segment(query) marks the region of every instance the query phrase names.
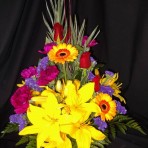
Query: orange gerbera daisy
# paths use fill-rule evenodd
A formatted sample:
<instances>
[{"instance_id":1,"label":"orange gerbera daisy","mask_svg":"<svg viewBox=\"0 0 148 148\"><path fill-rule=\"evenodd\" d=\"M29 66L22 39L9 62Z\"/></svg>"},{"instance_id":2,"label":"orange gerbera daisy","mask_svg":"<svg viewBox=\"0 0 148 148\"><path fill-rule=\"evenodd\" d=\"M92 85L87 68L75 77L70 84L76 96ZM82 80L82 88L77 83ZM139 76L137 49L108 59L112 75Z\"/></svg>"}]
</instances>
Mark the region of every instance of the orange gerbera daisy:
<instances>
[{"instance_id":1,"label":"orange gerbera daisy","mask_svg":"<svg viewBox=\"0 0 148 148\"><path fill-rule=\"evenodd\" d=\"M99 93L95 98L95 102L97 103L101 110L101 113L99 114L101 117L101 118L103 121L108 120L112 120L113 118L116 114L116 104L114 100L113 101L111 97L110 96L110 95L102 93Z\"/></svg>"},{"instance_id":2,"label":"orange gerbera daisy","mask_svg":"<svg viewBox=\"0 0 148 148\"><path fill-rule=\"evenodd\" d=\"M78 50L73 46L70 44L63 43L59 44L57 46L53 46L53 48L48 52L48 56L50 60L56 63L60 63L63 64L67 61L73 61L77 58L78 54Z\"/></svg>"}]
</instances>

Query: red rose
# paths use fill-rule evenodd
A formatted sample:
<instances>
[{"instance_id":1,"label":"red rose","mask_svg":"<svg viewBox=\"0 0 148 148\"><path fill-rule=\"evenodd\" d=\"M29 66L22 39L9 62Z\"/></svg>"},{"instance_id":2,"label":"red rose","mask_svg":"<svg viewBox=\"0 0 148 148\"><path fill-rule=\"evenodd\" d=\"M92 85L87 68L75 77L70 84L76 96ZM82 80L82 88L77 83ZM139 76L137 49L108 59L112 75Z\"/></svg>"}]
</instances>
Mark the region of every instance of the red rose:
<instances>
[{"instance_id":1,"label":"red rose","mask_svg":"<svg viewBox=\"0 0 148 148\"><path fill-rule=\"evenodd\" d=\"M91 62L90 55L92 53L88 52L85 52L81 55L80 60L80 68L89 68L91 66Z\"/></svg>"},{"instance_id":2,"label":"red rose","mask_svg":"<svg viewBox=\"0 0 148 148\"><path fill-rule=\"evenodd\" d=\"M100 89L100 77L101 76L97 75L91 80L95 83L95 88L94 86L95 92L98 92Z\"/></svg>"},{"instance_id":3,"label":"red rose","mask_svg":"<svg viewBox=\"0 0 148 148\"><path fill-rule=\"evenodd\" d=\"M54 30L54 40L57 41L58 39L61 40L63 39L63 26L61 24L57 23L55 23L53 28Z\"/></svg>"},{"instance_id":4,"label":"red rose","mask_svg":"<svg viewBox=\"0 0 148 148\"><path fill-rule=\"evenodd\" d=\"M19 114L24 113L26 112L28 107L29 107L29 100L31 99L32 95L30 90L29 87L25 86L21 86L23 87L18 88L11 98L10 100L12 105L14 106L15 110L14 109L15 113Z\"/></svg>"}]
</instances>

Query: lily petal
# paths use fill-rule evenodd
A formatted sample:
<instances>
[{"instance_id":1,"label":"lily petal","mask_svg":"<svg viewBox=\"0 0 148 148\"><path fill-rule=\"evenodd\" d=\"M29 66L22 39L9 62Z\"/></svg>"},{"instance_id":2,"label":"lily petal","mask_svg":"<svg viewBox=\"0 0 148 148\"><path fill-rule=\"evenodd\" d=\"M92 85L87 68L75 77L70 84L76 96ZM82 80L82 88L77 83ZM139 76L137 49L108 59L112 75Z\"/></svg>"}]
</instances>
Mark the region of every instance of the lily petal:
<instances>
[{"instance_id":1,"label":"lily petal","mask_svg":"<svg viewBox=\"0 0 148 148\"><path fill-rule=\"evenodd\" d=\"M94 138L96 140L103 140L105 137L105 135L100 131L91 126L87 126L87 130L89 130L91 134L92 138Z\"/></svg>"},{"instance_id":2,"label":"lily petal","mask_svg":"<svg viewBox=\"0 0 148 148\"><path fill-rule=\"evenodd\" d=\"M94 84L95 83L92 82L88 83L81 87L78 92L79 95L79 99L80 103L84 103L88 101L90 99L91 99L94 92Z\"/></svg>"},{"instance_id":3,"label":"lily petal","mask_svg":"<svg viewBox=\"0 0 148 148\"><path fill-rule=\"evenodd\" d=\"M90 132L83 128L79 130L78 130L75 135L76 143L77 141L78 148L90 148L91 140L91 134L89 133Z\"/></svg>"}]
</instances>

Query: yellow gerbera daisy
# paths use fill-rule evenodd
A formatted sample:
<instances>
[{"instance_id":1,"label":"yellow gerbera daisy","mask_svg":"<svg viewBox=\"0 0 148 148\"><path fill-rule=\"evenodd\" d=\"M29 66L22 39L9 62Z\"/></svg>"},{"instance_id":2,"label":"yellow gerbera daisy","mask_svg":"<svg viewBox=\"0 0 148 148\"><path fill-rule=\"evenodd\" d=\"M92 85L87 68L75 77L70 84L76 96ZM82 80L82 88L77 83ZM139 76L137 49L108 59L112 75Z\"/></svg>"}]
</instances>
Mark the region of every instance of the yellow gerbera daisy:
<instances>
[{"instance_id":1,"label":"yellow gerbera daisy","mask_svg":"<svg viewBox=\"0 0 148 148\"><path fill-rule=\"evenodd\" d=\"M60 63L63 64L67 61L73 61L77 58L78 54L78 50L73 46L70 44L63 43L59 44L57 46L53 46L53 48L48 52L48 56L50 60L56 63Z\"/></svg>"},{"instance_id":2,"label":"yellow gerbera daisy","mask_svg":"<svg viewBox=\"0 0 148 148\"><path fill-rule=\"evenodd\" d=\"M95 97L95 102L97 103L101 110L101 111L100 115L102 120L105 121L105 119L108 120L112 120L113 118L116 114L116 104L114 100L112 100L112 99L108 94L100 93Z\"/></svg>"}]
</instances>

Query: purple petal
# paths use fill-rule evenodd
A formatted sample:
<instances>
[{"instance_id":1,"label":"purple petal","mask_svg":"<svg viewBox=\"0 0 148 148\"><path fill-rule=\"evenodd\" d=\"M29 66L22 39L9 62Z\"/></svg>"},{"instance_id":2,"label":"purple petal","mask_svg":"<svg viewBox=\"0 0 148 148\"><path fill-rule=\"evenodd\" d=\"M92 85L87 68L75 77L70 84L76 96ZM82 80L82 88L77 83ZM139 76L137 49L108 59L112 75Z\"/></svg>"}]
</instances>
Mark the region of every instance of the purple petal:
<instances>
[{"instance_id":1,"label":"purple petal","mask_svg":"<svg viewBox=\"0 0 148 148\"><path fill-rule=\"evenodd\" d=\"M91 72L89 72L88 77L89 80L91 80L96 76Z\"/></svg>"},{"instance_id":2,"label":"purple petal","mask_svg":"<svg viewBox=\"0 0 148 148\"><path fill-rule=\"evenodd\" d=\"M10 123L14 123L19 125L19 131L20 131L24 128L27 123L26 119L25 115L26 116L25 114L14 114L9 117Z\"/></svg>"},{"instance_id":3,"label":"purple petal","mask_svg":"<svg viewBox=\"0 0 148 148\"><path fill-rule=\"evenodd\" d=\"M47 68L49 60L48 56L47 56L43 58L39 61L39 63L37 69L37 73L40 74L41 70L45 70Z\"/></svg>"},{"instance_id":4,"label":"purple petal","mask_svg":"<svg viewBox=\"0 0 148 148\"><path fill-rule=\"evenodd\" d=\"M105 71L105 75L106 74L112 77L114 74L113 72L109 71Z\"/></svg>"},{"instance_id":5,"label":"purple petal","mask_svg":"<svg viewBox=\"0 0 148 148\"><path fill-rule=\"evenodd\" d=\"M104 131L107 127L107 123L103 121L102 121L100 117L96 117L98 118L94 118L94 124L97 125L98 129L102 131Z\"/></svg>"},{"instance_id":6,"label":"purple petal","mask_svg":"<svg viewBox=\"0 0 148 148\"><path fill-rule=\"evenodd\" d=\"M126 108L120 104L122 103L120 102L115 100L116 104L116 108L119 113L122 114L126 114L127 112Z\"/></svg>"},{"instance_id":7,"label":"purple petal","mask_svg":"<svg viewBox=\"0 0 148 148\"><path fill-rule=\"evenodd\" d=\"M110 95L111 97L113 95L114 91L110 86L105 86L101 85L100 88L100 92L106 93Z\"/></svg>"},{"instance_id":8,"label":"purple petal","mask_svg":"<svg viewBox=\"0 0 148 148\"><path fill-rule=\"evenodd\" d=\"M27 78L29 79L25 79L25 82L26 86L27 86L33 89L33 90L40 91L38 92L42 91L42 87L41 89L37 83L37 81L32 78Z\"/></svg>"}]
</instances>

